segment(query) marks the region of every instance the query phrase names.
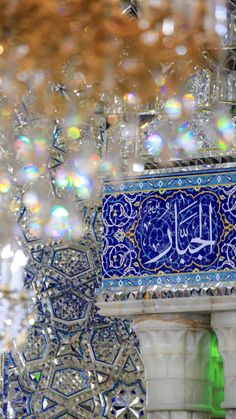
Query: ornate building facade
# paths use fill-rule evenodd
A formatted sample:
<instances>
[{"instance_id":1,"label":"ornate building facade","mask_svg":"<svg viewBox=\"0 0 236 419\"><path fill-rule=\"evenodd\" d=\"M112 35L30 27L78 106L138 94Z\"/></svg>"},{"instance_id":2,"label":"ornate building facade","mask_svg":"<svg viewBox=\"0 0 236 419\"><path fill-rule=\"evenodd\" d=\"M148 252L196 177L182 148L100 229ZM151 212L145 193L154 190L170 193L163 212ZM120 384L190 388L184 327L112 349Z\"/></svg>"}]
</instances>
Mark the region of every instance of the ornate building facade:
<instances>
[{"instance_id":1,"label":"ornate building facade","mask_svg":"<svg viewBox=\"0 0 236 419\"><path fill-rule=\"evenodd\" d=\"M225 57L219 68L208 56L204 56L204 68L196 67L195 72L188 80L188 91L196 98L196 108L185 126L167 115L162 101L138 107L132 115L127 104L115 97L113 102L96 109L88 121L82 137L90 140L104 154L117 153L117 142L125 174L123 181L104 182L103 199L92 206L78 198L75 206L86 226L86 233L83 238L65 244L62 240L44 240L31 231L32 216L22 201L22 191L17 188L17 222L22 234L22 245L28 258L25 281L25 287L34 291L35 322L27 331L27 342L23 349L15 345L2 359L1 393L2 397L1 417L10 419L63 418L116 418L181 419L236 418L236 375L234 359L236 355L235 236L236 141L235 136L229 148L223 146L218 138L221 129L211 127L218 105L227 114L236 130L235 47L235 22L236 4L228 0L227 31L224 40ZM49 125L50 151L48 167L53 195L57 201L66 198L55 181L56 175L66 159L68 151L60 121L52 120ZM183 142L177 157L170 160L166 147L167 158L164 163L150 153L149 137L154 133L177 132ZM28 93L16 113L13 132L23 136L29 126L36 128L44 126L45 119L31 110L32 95ZM138 3L130 2L124 6L125 12L138 17ZM127 164L134 155L136 165L131 176L127 169ZM177 224L182 227L181 240L177 242ZM57 94L67 93L65 86L57 86ZM187 237L191 228L192 245ZM197 145L197 149L191 146L193 139ZM159 222L162 218L166 221L159 227ZM183 135L187 135L188 141L184 142Z\"/></svg>"}]
</instances>

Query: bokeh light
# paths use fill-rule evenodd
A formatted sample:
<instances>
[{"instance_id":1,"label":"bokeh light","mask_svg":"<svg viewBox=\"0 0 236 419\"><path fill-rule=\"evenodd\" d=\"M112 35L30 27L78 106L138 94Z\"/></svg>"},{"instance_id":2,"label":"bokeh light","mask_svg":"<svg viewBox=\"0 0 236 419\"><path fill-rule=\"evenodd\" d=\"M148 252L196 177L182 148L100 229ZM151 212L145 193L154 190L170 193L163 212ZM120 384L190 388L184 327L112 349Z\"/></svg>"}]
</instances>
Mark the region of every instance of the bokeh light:
<instances>
[{"instance_id":1,"label":"bokeh light","mask_svg":"<svg viewBox=\"0 0 236 419\"><path fill-rule=\"evenodd\" d=\"M36 138L33 142L35 154L37 157L41 157L45 155L47 151L47 140L44 138Z\"/></svg>"},{"instance_id":2,"label":"bokeh light","mask_svg":"<svg viewBox=\"0 0 236 419\"><path fill-rule=\"evenodd\" d=\"M25 206L29 209L31 213L36 214L40 213L41 209L42 211L42 206L39 199L38 195L34 192L32 191L28 191L30 192L25 193L23 198L23 202Z\"/></svg>"},{"instance_id":3,"label":"bokeh light","mask_svg":"<svg viewBox=\"0 0 236 419\"><path fill-rule=\"evenodd\" d=\"M184 94L182 98L183 107L186 113L187 112L193 112L195 108L195 99L193 94L189 92L185 94Z\"/></svg>"},{"instance_id":4,"label":"bokeh light","mask_svg":"<svg viewBox=\"0 0 236 419\"><path fill-rule=\"evenodd\" d=\"M31 235L37 238L40 238L42 235L42 227L41 223L39 219L36 219L29 223L29 231Z\"/></svg>"},{"instance_id":5,"label":"bokeh light","mask_svg":"<svg viewBox=\"0 0 236 419\"><path fill-rule=\"evenodd\" d=\"M130 93L126 93L123 97L124 100L127 104L134 105L138 104L139 100L138 96L134 93L132 92L128 92Z\"/></svg>"},{"instance_id":6,"label":"bokeh light","mask_svg":"<svg viewBox=\"0 0 236 419\"><path fill-rule=\"evenodd\" d=\"M177 99L173 97L171 98L169 98L165 103L165 104L164 108L167 115L171 120L175 120L179 119L182 113L182 106L181 102Z\"/></svg>"},{"instance_id":7,"label":"bokeh light","mask_svg":"<svg viewBox=\"0 0 236 419\"><path fill-rule=\"evenodd\" d=\"M62 218L67 217L69 216L69 212L68 211L64 206L58 205L53 207L52 206L51 212L51 216L54 217Z\"/></svg>"},{"instance_id":8,"label":"bokeh light","mask_svg":"<svg viewBox=\"0 0 236 419\"><path fill-rule=\"evenodd\" d=\"M0 173L0 193L5 194L9 192L11 188L11 184L9 179L7 175L4 173Z\"/></svg>"},{"instance_id":9,"label":"bokeh light","mask_svg":"<svg viewBox=\"0 0 236 419\"><path fill-rule=\"evenodd\" d=\"M186 153L193 152L197 149L197 145L195 140L193 131L191 129L190 124L188 121L184 123L178 128L178 133L176 141L178 147L179 147Z\"/></svg>"},{"instance_id":10,"label":"bokeh light","mask_svg":"<svg viewBox=\"0 0 236 419\"><path fill-rule=\"evenodd\" d=\"M82 199L86 199L90 197L93 191L94 182L93 182L92 178L91 178L83 173L79 173L74 170L67 170L64 168L60 168L56 174L55 181L56 184L58 188L63 189L67 189L70 191L75 190L78 197Z\"/></svg>"},{"instance_id":11,"label":"bokeh light","mask_svg":"<svg viewBox=\"0 0 236 419\"><path fill-rule=\"evenodd\" d=\"M71 185L69 176L67 172L64 168L60 168L56 173L55 182L58 188L64 189L68 187L69 185L71 189Z\"/></svg>"},{"instance_id":12,"label":"bokeh light","mask_svg":"<svg viewBox=\"0 0 236 419\"><path fill-rule=\"evenodd\" d=\"M22 135L16 139L15 144L16 149L18 157L25 160L35 157L36 158L42 158L40 157L46 156L45 155L47 151L47 141L44 137L32 139L26 136Z\"/></svg>"},{"instance_id":13,"label":"bokeh light","mask_svg":"<svg viewBox=\"0 0 236 419\"><path fill-rule=\"evenodd\" d=\"M163 137L158 133L153 133L149 135L148 136L144 141L144 148L147 152L149 154L155 155L159 155L163 149L164 143Z\"/></svg>"},{"instance_id":14,"label":"bokeh light","mask_svg":"<svg viewBox=\"0 0 236 419\"><path fill-rule=\"evenodd\" d=\"M72 127L68 128L67 133L70 138L74 140L76 140L80 138L81 134L81 132L79 128L75 126L70 126Z\"/></svg>"},{"instance_id":15,"label":"bokeh light","mask_svg":"<svg viewBox=\"0 0 236 419\"><path fill-rule=\"evenodd\" d=\"M33 164L27 164L21 168L21 173L22 179L26 182L33 182L37 180L39 178L40 174L40 168L37 166Z\"/></svg>"},{"instance_id":16,"label":"bokeh light","mask_svg":"<svg viewBox=\"0 0 236 419\"><path fill-rule=\"evenodd\" d=\"M50 219L49 223L46 225L45 230L46 234L55 239L62 239L65 237L69 227L69 212L65 207L60 205L57 205L51 208Z\"/></svg>"},{"instance_id":17,"label":"bokeh light","mask_svg":"<svg viewBox=\"0 0 236 419\"><path fill-rule=\"evenodd\" d=\"M32 140L27 137L23 135L22 135L17 138L15 143L17 152L19 157L23 158L27 157L32 153L33 149Z\"/></svg>"},{"instance_id":18,"label":"bokeh light","mask_svg":"<svg viewBox=\"0 0 236 419\"><path fill-rule=\"evenodd\" d=\"M225 140L228 144L232 142L235 137L235 131L234 126L232 121L228 116L224 115L220 116L216 119L216 128L218 132L222 138L220 139L223 141Z\"/></svg>"}]
</instances>

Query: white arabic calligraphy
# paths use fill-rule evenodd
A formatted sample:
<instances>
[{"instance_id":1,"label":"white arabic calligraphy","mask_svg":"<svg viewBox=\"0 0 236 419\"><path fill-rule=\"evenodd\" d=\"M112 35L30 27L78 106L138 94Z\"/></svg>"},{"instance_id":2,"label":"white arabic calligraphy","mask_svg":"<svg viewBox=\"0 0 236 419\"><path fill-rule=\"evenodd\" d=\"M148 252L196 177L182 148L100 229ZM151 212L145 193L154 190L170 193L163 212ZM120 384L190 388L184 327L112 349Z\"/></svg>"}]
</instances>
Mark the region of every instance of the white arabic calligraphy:
<instances>
[{"instance_id":1,"label":"white arabic calligraphy","mask_svg":"<svg viewBox=\"0 0 236 419\"><path fill-rule=\"evenodd\" d=\"M177 203L174 204L174 218L175 228L174 234L175 238L174 243L175 249L178 254L182 256L188 252L191 254L199 253L204 247L210 246L210 252L212 252L214 244L216 243L216 240L213 240L212 225L212 203L209 204L209 239L202 239L203 229L203 225L206 226L206 220L203 224L203 210L202 205L203 204L199 203L197 213L196 211L187 218L179 222L178 220L178 211ZM183 224L192 219L198 215L199 237L195 237L191 239L187 247L181 250L180 244L183 237L187 238L189 234L188 228L180 227ZM173 234L169 226L167 232L169 244L165 249L156 256L150 260L144 263L146 264L150 264L155 262L159 260L170 252L173 247ZM179 211L179 215L198 203L194 202L187 207ZM152 248L156 249L157 245ZM163 217L160 217L159 219L159 220Z\"/></svg>"}]
</instances>

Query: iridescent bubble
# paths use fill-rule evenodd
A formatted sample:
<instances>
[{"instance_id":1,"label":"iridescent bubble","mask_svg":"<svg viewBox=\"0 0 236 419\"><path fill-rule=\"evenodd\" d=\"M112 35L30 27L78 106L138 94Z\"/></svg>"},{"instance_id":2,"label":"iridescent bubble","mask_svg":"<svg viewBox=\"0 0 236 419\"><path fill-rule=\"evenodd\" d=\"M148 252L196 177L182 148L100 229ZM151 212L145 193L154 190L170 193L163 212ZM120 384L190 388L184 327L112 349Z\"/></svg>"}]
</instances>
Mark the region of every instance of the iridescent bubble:
<instances>
[{"instance_id":1,"label":"iridescent bubble","mask_svg":"<svg viewBox=\"0 0 236 419\"><path fill-rule=\"evenodd\" d=\"M51 208L51 215L49 223L46 225L45 230L46 234L56 239L60 239L64 238L67 233L69 226L69 212L64 206L58 205Z\"/></svg>"},{"instance_id":2,"label":"iridescent bubble","mask_svg":"<svg viewBox=\"0 0 236 419\"><path fill-rule=\"evenodd\" d=\"M34 149L36 156L40 157L41 156L45 155L45 154L47 150L47 140L44 138L36 138L34 141Z\"/></svg>"},{"instance_id":3,"label":"iridescent bubble","mask_svg":"<svg viewBox=\"0 0 236 419\"><path fill-rule=\"evenodd\" d=\"M71 126L73 127L68 128L67 133L69 137L75 140L79 139L81 135L81 132L79 128L75 126Z\"/></svg>"},{"instance_id":4,"label":"iridescent bubble","mask_svg":"<svg viewBox=\"0 0 236 419\"><path fill-rule=\"evenodd\" d=\"M26 181L35 181L39 178L40 174L40 170L39 167L33 164L29 164L22 167L21 172L22 178Z\"/></svg>"},{"instance_id":5,"label":"iridescent bubble","mask_svg":"<svg viewBox=\"0 0 236 419\"><path fill-rule=\"evenodd\" d=\"M91 179L87 176L81 173L77 173L76 171L72 171L72 170L68 172L64 169L62 168L57 172L55 181L57 186L62 189L68 188L67 189L69 190L76 189L77 194L79 198L84 199L88 198L91 194L93 189L93 183Z\"/></svg>"},{"instance_id":6,"label":"iridescent bubble","mask_svg":"<svg viewBox=\"0 0 236 419\"><path fill-rule=\"evenodd\" d=\"M232 121L228 116L222 115L224 116L219 116L216 120L216 127L218 131L222 137L222 140L224 140L229 143L231 143L235 137L235 135L234 126Z\"/></svg>"},{"instance_id":7,"label":"iridescent bubble","mask_svg":"<svg viewBox=\"0 0 236 419\"><path fill-rule=\"evenodd\" d=\"M27 158L31 155L33 155L36 157L41 157L45 155L47 151L47 141L45 138L41 138L31 139L23 135L20 135L16 140L15 144L18 154L19 157L23 158Z\"/></svg>"},{"instance_id":8,"label":"iridescent bubble","mask_svg":"<svg viewBox=\"0 0 236 419\"><path fill-rule=\"evenodd\" d=\"M185 45L177 45L175 49L175 50L177 54L178 55L182 56L186 54L188 49L187 48Z\"/></svg>"},{"instance_id":9,"label":"iridescent bubble","mask_svg":"<svg viewBox=\"0 0 236 419\"><path fill-rule=\"evenodd\" d=\"M107 176L111 176L115 179L117 179L119 175L117 168L111 160L102 160L100 166L100 170L101 174Z\"/></svg>"},{"instance_id":10,"label":"iridescent bubble","mask_svg":"<svg viewBox=\"0 0 236 419\"><path fill-rule=\"evenodd\" d=\"M150 46L155 44L158 40L159 39L159 35L158 31L150 30L148 31L146 31L140 35L140 39L142 43L146 45L150 45Z\"/></svg>"},{"instance_id":11,"label":"iridescent bubble","mask_svg":"<svg viewBox=\"0 0 236 419\"><path fill-rule=\"evenodd\" d=\"M194 135L192 129L191 131L190 123L188 122L183 123L178 129L178 134L177 139L176 141L178 146L186 152L191 152L195 151L197 147L196 143L194 139Z\"/></svg>"},{"instance_id":12,"label":"iridescent bubble","mask_svg":"<svg viewBox=\"0 0 236 419\"><path fill-rule=\"evenodd\" d=\"M74 179L74 185L77 190L77 194L79 198L84 199L88 199L91 195L93 191L93 182L88 177L80 175L76 175Z\"/></svg>"},{"instance_id":13,"label":"iridescent bubble","mask_svg":"<svg viewBox=\"0 0 236 419\"><path fill-rule=\"evenodd\" d=\"M33 151L33 147L32 140L27 137L23 135L22 135L18 137L15 142L16 148L20 157L27 157Z\"/></svg>"},{"instance_id":14,"label":"iridescent bubble","mask_svg":"<svg viewBox=\"0 0 236 419\"><path fill-rule=\"evenodd\" d=\"M30 222L29 225L29 231L31 235L37 238L41 237L42 233L42 227L39 221L37 220Z\"/></svg>"},{"instance_id":15,"label":"iridescent bubble","mask_svg":"<svg viewBox=\"0 0 236 419\"><path fill-rule=\"evenodd\" d=\"M164 35L169 36L171 36L174 32L175 25L174 20L169 18L165 18L163 21L162 27L162 31Z\"/></svg>"},{"instance_id":16,"label":"iridescent bubble","mask_svg":"<svg viewBox=\"0 0 236 419\"><path fill-rule=\"evenodd\" d=\"M187 112L192 112L195 108L195 99L192 93L189 92L184 95L182 99L184 110Z\"/></svg>"},{"instance_id":17,"label":"iridescent bubble","mask_svg":"<svg viewBox=\"0 0 236 419\"><path fill-rule=\"evenodd\" d=\"M9 192L11 188L11 184L8 178L4 173L0 173L0 193L1 193L5 194Z\"/></svg>"},{"instance_id":18,"label":"iridescent bubble","mask_svg":"<svg viewBox=\"0 0 236 419\"><path fill-rule=\"evenodd\" d=\"M229 147L229 143L228 145L225 141L218 139L217 143L220 150L223 151L227 151Z\"/></svg>"},{"instance_id":19,"label":"iridescent bubble","mask_svg":"<svg viewBox=\"0 0 236 419\"><path fill-rule=\"evenodd\" d=\"M146 151L150 154L155 155L159 155L163 149L164 141L162 137L159 133L152 133L145 139L144 143L144 147Z\"/></svg>"},{"instance_id":20,"label":"iridescent bubble","mask_svg":"<svg viewBox=\"0 0 236 419\"><path fill-rule=\"evenodd\" d=\"M51 212L51 216L54 217L67 217L69 216L69 212L68 211L64 206L58 205L53 207L52 206Z\"/></svg>"},{"instance_id":21,"label":"iridescent bubble","mask_svg":"<svg viewBox=\"0 0 236 419\"><path fill-rule=\"evenodd\" d=\"M173 97L167 100L164 107L166 113L169 118L173 120L176 120L181 116L182 112L182 107L181 102L177 99Z\"/></svg>"},{"instance_id":22,"label":"iridescent bubble","mask_svg":"<svg viewBox=\"0 0 236 419\"><path fill-rule=\"evenodd\" d=\"M59 188L64 189L68 187L70 183L70 180L67 172L64 168L60 168L56 174L55 181L56 184Z\"/></svg>"},{"instance_id":23,"label":"iridescent bubble","mask_svg":"<svg viewBox=\"0 0 236 419\"><path fill-rule=\"evenodd\" d=\"M123 98L126 103L134 105L138 103L139 101L138 97L135 93L131 92L127 93L126 93Z\"/></svg>"},{"instance_id":24,"label":"iridescent bubble","mask_svg":"<svg viewBox=\"0 0 236 419\"><path fill-rule=\"evenodd\" d=\"M31 213L36 214L37 214L41 211L42 207L42 206L39 200L38 196L35 192L31 191L24 194L23 201L24 205L29 209Z\"/></svg>"}]
</instances>

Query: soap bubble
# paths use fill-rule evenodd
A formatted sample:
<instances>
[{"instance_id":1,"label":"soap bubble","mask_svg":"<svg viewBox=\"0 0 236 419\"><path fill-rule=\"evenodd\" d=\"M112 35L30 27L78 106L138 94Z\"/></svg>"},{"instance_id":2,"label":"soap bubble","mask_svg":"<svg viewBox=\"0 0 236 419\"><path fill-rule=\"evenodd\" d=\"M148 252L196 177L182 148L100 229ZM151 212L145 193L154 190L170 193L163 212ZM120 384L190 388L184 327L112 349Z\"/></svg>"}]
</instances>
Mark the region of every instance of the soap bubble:
<instances>
[{"instance_id":1,"label":"soap bubble","mask_svg":"<svg viewBox=\"0 0 236 419\"><path fill-rule=\"evenodd\" d=\"M193 131L191 129L190 124L188 121L184 123L178 128L178 134L176 140L177 145L186 153L195 151L197 149L197 145L195 140Z\"/></svg>"},{"instance_id":2,"label":"soap bubble","mask_svg":"<svg viewBox=\"0 0 236 419\"><path fill-rule=\"evenodd\" d=\"M5 173L1 172L0 175L0 193L5 194L9 192L11 188L11 184L9 179L7 175Z\"/></svg>"},{"instance_id":3,"label":"soap bubble","mask_svg":"<svg viewBox=\"0 0 236 419\"><path fill-rule=\"evenodd\" d=\"M148 154L157 155L159 155L163 149L164 141L162 137L159 133L156 132L149 135L147 137L144 141L144 147Z\"/></svg>"},{"instance_id":4,"label":"soap bubble","mask_svg":"<svg viewBox=\"0 0 236 419\"><path fill-rule=\"evenodd\" d=\"M182 106L181 102L177 99L173 97L171 98L169 98L166 102L164 108L167 115L171 120L175 120L179 119L182 113Z\"/></svg>"}]
</instances>

